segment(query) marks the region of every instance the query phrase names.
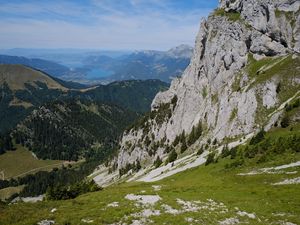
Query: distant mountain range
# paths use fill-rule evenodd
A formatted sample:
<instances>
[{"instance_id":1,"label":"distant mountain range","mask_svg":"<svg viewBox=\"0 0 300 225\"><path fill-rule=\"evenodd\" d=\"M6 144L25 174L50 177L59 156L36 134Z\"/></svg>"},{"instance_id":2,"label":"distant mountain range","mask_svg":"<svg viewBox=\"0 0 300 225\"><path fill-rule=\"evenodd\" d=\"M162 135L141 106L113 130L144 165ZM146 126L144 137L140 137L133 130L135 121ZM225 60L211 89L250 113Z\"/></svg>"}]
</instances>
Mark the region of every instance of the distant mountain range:
<instances>
[{"instance_id":1,"label":"distant mountain range","mask_svg":"<svg viewBox=\"0 0 300 225\"><path fill-rule=\"evenodd\" d=\"M193 48L189 46L185 45L181 45L165 52L161 51L137 51L131 54L117 58L113 58L102 55L100 56L92 56L85 59L84 63L86 68L97 68L104 69L109 71L113 71L113 75L105 78L104 80L111 80L146 79L159 79L166 82L170 82L174 77L180 76L188 65L190 61L191 56L193 52Z\"/></svg>"},{"instance_id":2,"label":"distant mountain range","mask_svg":"<svg viewBox=\"0 0 300 225\"><path fill-rule=\"evenodd\" d=\"M181 45L166 51L138 51L131 53L125 53L121 55L121 52L116 53L102 52L98 54L96 52L82 53L82 56L76 56L74 60L71 54L64 55L60 52L49 53L42 51L38 54L33 52L27 55L32 55L52 60L47 60L39 58L31 58L20 56L0 55L0 64L20 64L40 70L52 76L68 81L83 83L89 85L103 83L107 83L122 80L134 80L138 79L142 80L151 79L158 79L169 83L175 77L180 76L188 65L193 51L192 47L185 45ZM11 53L26 55L23 51L12 50L10 51L4 51L4 53L13 54ZM77 62L70 66L72 60ZM83 89L83 86L76 86ZM64 65L63 60L67 61Z\"/></svg>"}]
</instances>

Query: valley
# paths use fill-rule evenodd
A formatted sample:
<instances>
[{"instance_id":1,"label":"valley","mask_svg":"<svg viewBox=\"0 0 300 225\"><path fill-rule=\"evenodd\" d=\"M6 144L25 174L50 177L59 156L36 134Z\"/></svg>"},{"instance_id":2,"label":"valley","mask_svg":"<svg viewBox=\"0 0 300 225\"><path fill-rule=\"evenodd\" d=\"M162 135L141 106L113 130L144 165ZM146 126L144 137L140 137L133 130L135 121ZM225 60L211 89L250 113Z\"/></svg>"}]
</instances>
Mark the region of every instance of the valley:
<instances>
[{"instance_id":1,"label":"valley","mask_svg":"<svg viewBox=\"0 0 300 225\"><path fill-rule=\"evenodd\" d=\"M98 30L103 35L112 32L116 24L122 22L117 32L101 44L106 45L110 41L124 49L124 45L133 42L137 45L153 42L165 42L164 37L168 37L165 51L155 50L135 50L37 49L13 49L1 51L9 55L0 55L0 176L0 225L81 225L85 224L114 225L164 225L168 224L235 225L241 224L260 225L300 225L300 2L295 0L220 0L219 5L202 19L193 48L185 44L169 49L172 42L181 40L184 35L191 32L195 18L205 13L211 2L193 1L179 2L175 0L171 2L143 1L123 1L117 5L105 1L106 8L102 8L104 3L87 2L75 12L83 17L82 13L89 15L89 22L96 14L95 7L101 12L85 32L89 32L97 23L109 20L109 26ZM134 40L139 32L145 33L144 39ZM57 17L61 12L45 16ZM169 18L163 23L160 19L165 16ZM174 32L167 31L172 23ZM166 30L155 33L153 28ZM195 11L197 3L203 7ZM129 40L126 36L134 30ZM119 32L124 34L119 42ZM189 14L181 16L187 9ZM67 30L71 32L79 26ZM100 14L106 15L105 20Z\"/></svg>"}]
</instances>

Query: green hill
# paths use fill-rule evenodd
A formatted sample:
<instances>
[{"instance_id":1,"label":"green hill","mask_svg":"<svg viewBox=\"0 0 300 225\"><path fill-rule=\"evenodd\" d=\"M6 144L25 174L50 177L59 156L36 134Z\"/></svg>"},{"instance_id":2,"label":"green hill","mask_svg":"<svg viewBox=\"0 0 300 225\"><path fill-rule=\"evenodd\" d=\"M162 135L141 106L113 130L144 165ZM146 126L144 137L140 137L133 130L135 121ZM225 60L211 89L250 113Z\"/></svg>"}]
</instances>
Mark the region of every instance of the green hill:
<instances>
[{"instance_id":1,"label":"green hill","mask_svg":"<svg viewBox=\"0 0 300 225\"><path fill-rule=\"evenodd\" d=\"M13 134L16 139L17 143L21 143L33 151L39 158L48 159L78 160L90 152L94 145L106 145L113 146L117 138L126 127L138 117L137 113L124 109L115 105L110 105L92 101L68 101L57 101L46 104L33 111L28 117L18 125Z\"/></svg>"},{"instance_id":2,"label":"green hill","mask_svg":"<svg viewBox=\"0 0 300 225\"><path fill-rule=\"evenodd\" d=\"M62 81L56 78L55 79L39 71L20 65L8 65L0 64L0 92L2 93L0 96L0 133L4 133L9 131L13 128L36 108L46 103L58 100L64 101L66 100L71 101L77 99L99 102L116 105L126 108L132 111L143 112L149 111L151 103L156 93L166 88L168 84L157 80L141 81L127 81L117 82L107 85L100 85L96 87L78 90L72 89L82 87L79 85Z\"/></svg>"}]
</instances>

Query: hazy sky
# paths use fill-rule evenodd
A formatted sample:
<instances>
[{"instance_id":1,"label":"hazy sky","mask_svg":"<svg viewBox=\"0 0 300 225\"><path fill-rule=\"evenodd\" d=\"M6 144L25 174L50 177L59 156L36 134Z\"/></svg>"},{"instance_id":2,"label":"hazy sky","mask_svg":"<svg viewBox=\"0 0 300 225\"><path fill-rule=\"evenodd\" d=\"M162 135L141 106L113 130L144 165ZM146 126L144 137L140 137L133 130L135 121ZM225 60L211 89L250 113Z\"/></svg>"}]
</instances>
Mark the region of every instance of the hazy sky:
<instances>
[{"instance_id":1,"label":"hazy sky","mask_svg":"<svg viewBox=\"0 0 300 225\"><path fill-rule=\"evenodd\" d=\"M218 0L0 0L0 48L87 48L110 49L167 49L183 43L193 45L196 34L199 28L200 19L206 16L217 6Z\"/></svg>"}]
</instances>

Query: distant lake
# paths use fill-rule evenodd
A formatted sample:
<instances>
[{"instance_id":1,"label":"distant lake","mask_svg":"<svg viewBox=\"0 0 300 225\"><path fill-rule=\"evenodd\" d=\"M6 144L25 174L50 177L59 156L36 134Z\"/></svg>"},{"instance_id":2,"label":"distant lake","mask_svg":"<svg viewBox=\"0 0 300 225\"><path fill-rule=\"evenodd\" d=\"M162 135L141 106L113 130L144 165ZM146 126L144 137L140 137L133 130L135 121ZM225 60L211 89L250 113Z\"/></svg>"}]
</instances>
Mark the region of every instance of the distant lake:
<instances>
[{"instance_id":1,"label":"distant lake","mask_svg":"<svg viewBox=\"0 0 300 225\"><path fill-rule=\"evenodd\" d=\"M89 79L104 78L109 76L113 74L113 72L112 71L108 71L100 69L96 68L98 69L92 69L87 72L87 78Z\"/></svg>"}]
</instances>

